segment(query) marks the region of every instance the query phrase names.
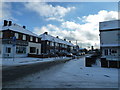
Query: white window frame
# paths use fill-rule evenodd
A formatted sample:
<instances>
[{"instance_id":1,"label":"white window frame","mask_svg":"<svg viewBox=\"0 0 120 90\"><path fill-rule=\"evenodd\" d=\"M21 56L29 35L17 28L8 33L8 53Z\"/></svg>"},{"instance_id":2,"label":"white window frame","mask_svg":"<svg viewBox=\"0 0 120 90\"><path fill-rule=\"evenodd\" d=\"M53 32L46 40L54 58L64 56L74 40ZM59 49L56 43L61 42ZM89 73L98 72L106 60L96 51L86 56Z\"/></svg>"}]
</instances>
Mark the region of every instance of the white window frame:
<instances>
[{"instance_id":1,"label":"white window frame","mask_svg":"<svg viewBox=\"0 0 120 90\"><path fill-rule=\"evenodd\" d=\"M19 36L18 33L15 33L16 40L17 39L18 39Z\"/></svg>"},{"instance_id":2,"label":"white window frame","mask_svg":"<svg viewBox=\"0 0 120 90\"><path fill-rule=\"evenodd\" d=\"M33 37L31 35L30 40L31 41L33 41Z\"/></svg>"},{"instance_id":3,"label":"white window frame","mask_svg":"<svg viewBox=\"0 0 120 90\"><path fill-rule=\"evenodd\" d=\"M24 46L16 46L16 54L26 54L26 47Z\"/></svg>"},{"instance_id":4,"label":"white window frame","mask_svg":"<svg viewBox=\"0 0 120 90\"><path fill-rule=\"evenodd\" d=\"M23 35L23 40L26 40L26 35Z\"/></svg>"},{"instance_id":5,"label":"white window frame","mask_svg":"<svg viewBox=\"0 0 120 90\"><path fill-rule=\"evenodd\" d=\"M36 42L38 42L38 38L36 38Z\"/></svg>"},{"instance_id":6,"label":"white window frame","mask_svg":"<svg viewBox=\"0 0 120 90\"><path fill-rule=\"evenodd\" d=\"M54 42L53 41L51 46L54 46Z\"/></svg>"},{"instance_id":7,"label":"white window frame","mask_svg":"<svg viewBox=\"0 0 120 90\"><path fill-rule=\"evenodd\" d=\"M12 47L6 47L6 53L11 53L11 48ZM10 50L10 51L8 50L9 48Z\"/></svg>"}]
</instances>

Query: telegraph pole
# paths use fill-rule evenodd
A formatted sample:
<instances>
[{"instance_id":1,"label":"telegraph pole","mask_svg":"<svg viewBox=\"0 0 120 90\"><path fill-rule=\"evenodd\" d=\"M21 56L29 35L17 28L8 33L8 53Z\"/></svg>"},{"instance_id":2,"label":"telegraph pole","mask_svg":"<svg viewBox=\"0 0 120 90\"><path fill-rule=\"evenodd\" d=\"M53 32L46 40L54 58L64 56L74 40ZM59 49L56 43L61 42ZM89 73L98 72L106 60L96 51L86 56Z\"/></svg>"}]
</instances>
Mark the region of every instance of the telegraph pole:
<instances>
[{"instance_id":1,"label":"telegraph pole","mask_svg":"<svg viewBox=\"0 0 120 90\"><path fill-rule=\"evenodd\" d=\"M76 46L77 44L77 39L76 41Z\"/></svg>"}]
</instances>

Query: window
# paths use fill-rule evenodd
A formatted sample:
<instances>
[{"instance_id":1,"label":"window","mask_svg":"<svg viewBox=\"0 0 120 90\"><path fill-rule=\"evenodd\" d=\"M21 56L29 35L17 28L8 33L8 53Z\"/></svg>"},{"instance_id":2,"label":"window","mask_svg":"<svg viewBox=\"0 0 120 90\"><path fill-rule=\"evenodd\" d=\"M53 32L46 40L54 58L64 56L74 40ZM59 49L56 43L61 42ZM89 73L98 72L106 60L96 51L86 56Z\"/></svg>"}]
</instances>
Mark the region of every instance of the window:
<instances>
[{"instance_id":1,"label":"window","mask_svg":"<svg viewBox=\"0 0 120 90\"><path fill-rule=\"evenodd\" d=\"M36 53L36 48L34 47L30 47L30 53Z\"/></svg>"},{"instance_id":2,"label":"window","mask_svg":"<svg viewBox=\"0 0 120 90\"><path fill-rule=\"evenodd\" d=\"M117 53L117 51L118 50L114 49L113 48L112 53Z\"/></svg>"},{"instance_id":3,"label":"window","mask_svg":"<svg viewBox=\"0 0 120 90\"><path fill-rule=\"evenodd\" d=\"M50 45L50 43L51 42L47 41L47 45Z\"/></svg>"},{"instance_id":4,"label":"window","mask_svg":"<svg viewBox=\"0 0 120 90\"><path fill-rule=\"evenodd\" d=\"M23 35L23 40L26 40L26 35Z\"/></svg>"},{"instance_id":5,"label":"window","mask_svg":"<svg viewBox=\"0 0 120 90\"><path fill-rule=\"evenodd\" d=\"M11 53L11 48L10 47L6 47L6 53Z\"/></svg>"},{"instance_id":6,"label":"window","mask_svg":"<svg viewBox=\"0 0 120 90\"><path fill-rule=\"evenodd\" d=\"M65 48L67 48L67 45L65 45Z\"/></svg>"},{"instance_id":7,"label":"window","mask_svg":"<svg viewBox=\"0 0 120 90\"><path fill-rule=\"evenodd\" d=\"M54 46L54 42L50 42L52 43L52 46Z\"/></svg>"},{"instance_id":8,"label":"window","mask_svg":"<svg viewBox=\"0 0 120 90\"><path fill-rule=\"evenodd\" d=\"M36 38L36 42L38 42L38 38Z\"/></svg>"},{"instance_id":9,"label":"window","mask_svg":"<svg viewBox=\"0 0 120 90\"><path fill-rule=\"evenodd\" d=\"M16 53L19 54L25 54L26 52L26 47L24 46L17 46L16 49Z\"/></svg>"},{"instance_id":10,"label":"window","mask_svg":"<svg viewBox=\"0 0 120 90\"><path fill-rule=\"evenodd\" d=\"M17 40L18 38L18 33L15 33L15 36Z\"/></svg>"},{"instance_id":11,"label":"window","mask_svg":"<svg viewBox=\"0 0 120 90\"><path fill-rule=\"evenodd\" d=\"M52 46L52 42L50 42L50 46Z\"/></svg>"},{"instance_id":12,"label":"window","mask_svg":"<svg viewBox=\"0 0 120 90\"><path fill-rule=\"evenodd\" d=\"M55 41L54 46L57 46L57 43Z\"/></svg>"},{"instance_id":13,"label":"window","mask_svg":"<svg viewBox=\"0 0 120 90\"><path fill-rule=\"evenodd\" d=\"M33 41L33 37L31 35L30 40L31 41Z\"/></svg>"},{"instance_id":14,"label":"window","mask_svg":"<svg viewBox=\"0 0 120 90\"><path fill-rule=\"evenodd\" d=\"M105 49L104 55L108 55L108 51L109 50Z\"/></svg>"},{"instance_id":15,"label":"window","mask_svg":"<svg viewBox=\"0 0 120 90\"><path fill-rule=\"evenodd\" d=\"M65 48L65 44L63 44L64 49Z\"/></svg>"},{"instance_id":16,"label":"window","mask_svg":"<svg viewBox=\"0 0 120 90\"><path fill-rule=\"evenodd\" d=\"M64 47L63 43L61 46Z\"/></svg>"},{"instance_id":17,"label":"window","mask_svg":"<svg viewBox=\"0 0 120 90\"><path fill-rule=\"evenodd\" d=\"M111 55L112 51L113 50L109 49L109 55Z\"/></svg>"},{"instance_id":18,"label":"window","mask_svg":"<svg viewBox=\"0 0 120 90\"><path fill-rule=\"evenodd\" d=\"M56 46L59 46L58 42L57 44L56 42Z\"/></svg>"},{"instance_id":19,"label":"window","mask_svg":"<svg viewBox=\"0 0 120 90\"><path fill-rule=\"evenodd\" d=\"M2 38L3 34L4 33L0 32L0 38Z\"/></svg>"}]
</instances>

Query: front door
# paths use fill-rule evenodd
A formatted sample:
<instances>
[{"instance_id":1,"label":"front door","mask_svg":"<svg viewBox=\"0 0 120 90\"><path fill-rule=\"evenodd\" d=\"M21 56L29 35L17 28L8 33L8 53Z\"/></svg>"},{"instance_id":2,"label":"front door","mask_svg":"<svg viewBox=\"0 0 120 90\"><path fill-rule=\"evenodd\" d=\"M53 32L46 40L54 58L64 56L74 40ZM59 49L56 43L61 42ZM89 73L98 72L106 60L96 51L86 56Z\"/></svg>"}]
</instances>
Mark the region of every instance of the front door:
<instances>
[{"instance_id":1,"label":"front door","mask_svg":"<svg viewBox=\"0 0 120 90\"><path fill-rule=\"evenodd\" d=\"M39 49L37 49L37 54L39 54Z\"/></svg>"}]
</instances>

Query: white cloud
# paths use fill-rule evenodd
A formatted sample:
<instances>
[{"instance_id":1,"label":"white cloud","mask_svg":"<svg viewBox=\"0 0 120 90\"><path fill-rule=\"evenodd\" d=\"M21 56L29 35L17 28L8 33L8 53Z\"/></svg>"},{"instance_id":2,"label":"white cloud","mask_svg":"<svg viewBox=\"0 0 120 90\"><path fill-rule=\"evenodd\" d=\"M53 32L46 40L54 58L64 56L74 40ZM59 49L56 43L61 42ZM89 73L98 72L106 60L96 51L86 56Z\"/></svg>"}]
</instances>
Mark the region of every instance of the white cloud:
<instances>
[{"instance_id":1,"label":"white cloud","mask_svg":"<svg viewBox=\"0 0 120 90\"><path fill-rule=\"evenodd\" d=\"M33 11L37 13L41 16L45 17L47 21L48 20L52 20L63 21L63 17L69 12L74 9L76 8L74 7L67 7L67 8L60 6L53 6L53 5L42 2L37 3L39 2L35 3L37 2L31 2L33 3L30 2L28 3L26 3L24 4L26 8Z\"/></svg>"},{"instance_id":2,"label":"white cloud","mask_svg":"<svg viewBox=\"0 0 120 90\"><path fill-rule=\"evenodd\" d=\"M81 17L80 16L81 20L85 23L83 24L76 23L72 21L66 21L62 22L60 26L58 27L54 25L50 24L49 24L46 26L40 27L42 28L38 28L36 29L35 27L34 31L37 31L34 33L38 33L41 34L45 32L50 32L48 33L54 36L58 36L56 35L63 37L61 38L66 38L75 42L75 40L77 40L79 45L81 46L82 44L82 47L88 47L88 46L90 47L92 45L96 47L99 47L99 22L103 21L110 20L118 19L118 13L115 11L110 11L110 12L103 10L99 11L97 14L91 15Z\"/></svg>"},{"instance_id":3,"label":"white cloud","mask_svg":"<svg viewBox=\"0 0 120 90\"><path fill-rule=\"evenodd\" d=\"M0 14L1 12L0 16L0 20L3 21L5 19L13 19L11 12L11 3L0 2Z\"/></svg>"},{"instance_id":4,"label":"white cloud","mask_svg":"<svg viewBox=\"0 0 120 90\"><path fill-rule=\"evenodd\" d=\"M105 10L102 10L97 13L99 14L97 14L86 16L83 17L84 21L83 19L84 22L95 23L105 21L118 19L118 12L114 11L111 11L109 12Z\"/></svg>"},{"instance_id":5,"label":"white cloud","mask_svg":"<svg viewBox=\"0 0 120 90\"><path fill-rule=\"evenodd\" d=\"M12 13L12 7L11 2L0 2L0 22L1 20L0 24L3 24L2 22L4 21L2 20L8 20L17 21L17 19L15 19L12 15L13 11Z\"/></svg>"}]
</instances>

